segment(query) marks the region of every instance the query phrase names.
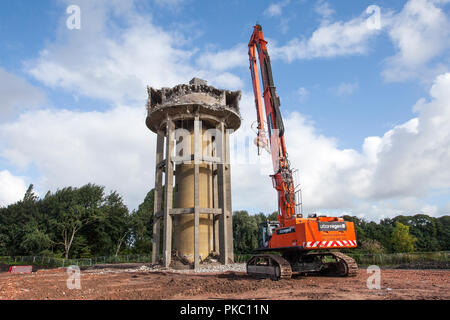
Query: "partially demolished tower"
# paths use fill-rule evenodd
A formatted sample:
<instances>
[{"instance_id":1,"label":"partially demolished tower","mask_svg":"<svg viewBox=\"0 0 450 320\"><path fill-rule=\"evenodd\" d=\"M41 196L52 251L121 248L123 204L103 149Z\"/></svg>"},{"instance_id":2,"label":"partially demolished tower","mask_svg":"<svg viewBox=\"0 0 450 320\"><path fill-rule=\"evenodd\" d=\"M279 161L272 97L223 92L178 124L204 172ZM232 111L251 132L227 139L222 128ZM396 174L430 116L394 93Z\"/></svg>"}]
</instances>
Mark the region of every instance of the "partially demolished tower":
<instances>
[{"instance_id":1,"label":"partially demolished tower","mask_svg":"<svg viewBox=\"0 0 450 320\"><path fill-rule=\"evenodd\" d=\"M219 254L221 263L227 264L234 261L233 250L232 217L229 153L229 134L240 127L241 120L239 111L240 91L220 90L208 85L206 81L194 77L188 85L184 84L158 90L148 87L148 115L146 121L147 127L157 134L153 234L152 262L157 263L160 259L160 237L161 221L163 221L163 266L170 267L172 252L194 264L195 269L210 253ZM165 182L163 189L163 173Z\"/></svg>"}]
</instances>

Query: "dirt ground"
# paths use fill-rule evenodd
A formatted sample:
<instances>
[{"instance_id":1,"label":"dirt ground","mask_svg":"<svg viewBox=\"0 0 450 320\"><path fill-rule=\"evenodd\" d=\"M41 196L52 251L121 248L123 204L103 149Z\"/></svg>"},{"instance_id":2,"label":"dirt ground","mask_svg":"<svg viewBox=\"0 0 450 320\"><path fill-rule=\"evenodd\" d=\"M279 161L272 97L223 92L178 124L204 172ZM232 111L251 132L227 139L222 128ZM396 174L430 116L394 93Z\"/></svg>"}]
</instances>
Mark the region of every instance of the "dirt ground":
<instances>
[{"instance_id":1,"label":"dirt ground","mask_svg":"<svg viewBox=\"0 0 450 320\"><path fill-rule=\"evenodd\" d=\"M68 277L65 269L54 269L50 270L40 270L32 274L18 274L0 273L0 299L110 299L193 299L197 300L212 299L296 299L300 300L309 299L317 300L352 299L450 299L450 270L381 270L381 290L369 290L366 285L369 275L366 269L359 269L358 276L350 278L306 276L298 276L288 280L273 281L268 279L256 279L248 277L244 272L205 273L161 271L121 270L87 270L81 272L81 289L68 290L66 282Z\"/></svg>"}]
</instances>

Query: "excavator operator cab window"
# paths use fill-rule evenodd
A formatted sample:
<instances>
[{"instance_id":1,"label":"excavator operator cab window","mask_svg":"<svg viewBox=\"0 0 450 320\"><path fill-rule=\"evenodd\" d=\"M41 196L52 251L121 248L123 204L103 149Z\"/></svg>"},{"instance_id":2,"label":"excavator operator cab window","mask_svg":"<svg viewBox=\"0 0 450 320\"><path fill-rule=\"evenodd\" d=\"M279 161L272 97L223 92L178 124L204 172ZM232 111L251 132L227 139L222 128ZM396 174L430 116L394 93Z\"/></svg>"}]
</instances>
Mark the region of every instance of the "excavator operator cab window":
<instances>
[{"instance_id":1,"label":"excavator operator cab window","mask_svg":"<svg viewBox=\"0 0 450 320\"><path fill-rule=\"evenodd\" d=\"M271 221L267 221L260 224L260 232L258 242L259 247L262 248L268 248L269 246L269 241L274 233L276 228L279 228L280 224L279 222Z\"/></svg>"}]
</instances>

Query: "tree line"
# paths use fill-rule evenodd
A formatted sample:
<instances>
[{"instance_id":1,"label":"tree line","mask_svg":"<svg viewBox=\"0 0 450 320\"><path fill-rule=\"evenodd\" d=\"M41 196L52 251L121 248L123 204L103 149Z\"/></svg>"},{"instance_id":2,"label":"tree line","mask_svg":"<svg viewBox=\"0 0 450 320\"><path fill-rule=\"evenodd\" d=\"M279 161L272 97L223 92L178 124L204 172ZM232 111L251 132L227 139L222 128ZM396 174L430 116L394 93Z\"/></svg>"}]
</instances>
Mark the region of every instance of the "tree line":
<instances>
[{"instance_id":1,"label":"tree line","mask_svg":"<svg viewBox=\"0 0 450 320\"><path fill-rule=\"evenodd\" d=\"M121 196L116 192L105 193L104 187L93 184L88 184L79 188L69 187L60 189L53 193L49 192L40 200L36 195L31 184L22 200L5 208L0 208L0 256L27 255L35 255L70 258L87 258L95 256L117 255L125 252L134 253L149 252L151 248L151 222L152 212L147 210L148 196L137 210L129 211Z\"/></svg>"},{"instance_id":2,"label":"tree line","mask_svg":"<svg viewBox=\"0 0 450 320\"><path fill-rule=\"evenodd\" d=\"M419 214L412 216L404 216L400 215L393 218L387 218L383 219L378 223L351 216L343 216L344 220L354 222L358 247L350 250L368 253L424 252L442 251L446 251L450 250L450 216L446 215L438 218L431 217L423 214ZM237 211L233 213L233 231L235 251L239 253L251 253L257 247L258 241L258 225L262 222L268 220L275 221L277 216L277 211L267 216L262 213L251 215L246 211Z\"/></svg>"},{"instance_id":3,"label":"tree line","mask_svg":"<svg viewBox=\"0 0 450 320\"><path fill-rule=\"evenodd\" d=\"M68 258L89 258L95 256L106 256L124 254L149 254L151 250L154 190L149 191L138 208L130 212L120 195L115 191L106 193L104 187L93 184L88 184L79 188L68 187L47 193L43 198L38 198L30 185L22 200L8 206L0 208L0 256L35 255ZM421 214L411 216L401 216L383 219L377 223L350 216L344 216L345 220L354 221L359 245L356 250L375 253L388 252L437 251L450 250L450 215L436 218ZM259 235L258 228L260 223L267 220L276 220L277 212L267 215L263 213L251 214L245 211L234 211L233 216L233 226L234 248L236 253L251 253L257 248Z\"/></svg>"}]
</instances>

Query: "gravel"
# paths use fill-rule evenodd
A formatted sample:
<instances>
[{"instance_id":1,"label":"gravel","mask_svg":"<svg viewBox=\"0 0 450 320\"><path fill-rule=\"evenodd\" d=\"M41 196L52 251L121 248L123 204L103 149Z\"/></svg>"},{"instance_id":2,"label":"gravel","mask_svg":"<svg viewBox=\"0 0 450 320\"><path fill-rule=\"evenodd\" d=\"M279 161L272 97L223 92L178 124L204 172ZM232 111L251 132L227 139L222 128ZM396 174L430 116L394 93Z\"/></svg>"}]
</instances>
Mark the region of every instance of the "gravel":
<instances>
[{"instance_id":1,"label":"gravel","mask_svg":"<svg viewBox=\"0 0 450 320\"><path fill-rule=\"evenodd\" d=\"M246 270L246 264L244 263L237 263L233 264L224 265L220 264L202 265L196 270L190 270L188 271L193 271L196 273L206 273L225 272L229 271L240 272L245 272Z\"/></svg>"},{"instance_id":2,"label":"gravel","mask_svg":"<svg viewBox=\"0 0 450 320\"><path fill-rule=\"evenodd\" d=\"M235 272L246 272L246 267L245 263L237 263L225 265L218 263L205 263L200 265L200 266L197 270L189 269L180 270L165 268L159 265L143 265L138 267L132 268L125 268L121 269L117 267L115 268L109 268L99 269L101 268L87 270L84 272L91 273L99 274L114 273L119 273L128 272L132 273L137 272L161 272L161 271L173 273L186 273L190 274L201 273L210 273Z\"/></svg>"}]
</instances>

